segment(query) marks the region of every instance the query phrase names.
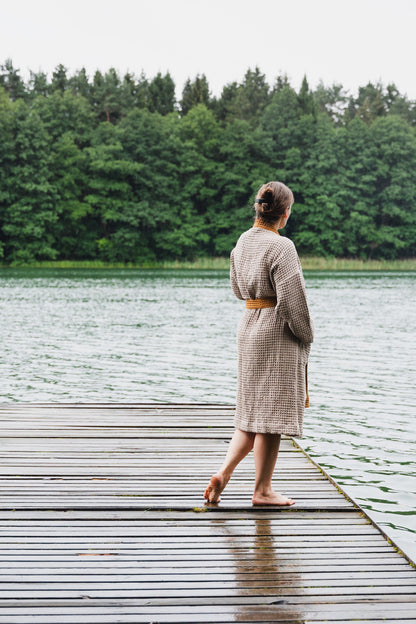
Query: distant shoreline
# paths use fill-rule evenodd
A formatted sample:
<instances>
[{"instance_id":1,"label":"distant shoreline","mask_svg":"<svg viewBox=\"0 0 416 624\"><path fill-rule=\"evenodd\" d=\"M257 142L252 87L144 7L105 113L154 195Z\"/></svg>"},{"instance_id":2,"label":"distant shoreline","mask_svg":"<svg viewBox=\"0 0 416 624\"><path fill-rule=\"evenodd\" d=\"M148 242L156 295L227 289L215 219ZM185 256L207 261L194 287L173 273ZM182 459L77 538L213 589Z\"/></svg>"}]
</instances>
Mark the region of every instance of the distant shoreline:
<instances>
[{"instance_id":1,"label":"distant shoreline","mask_svg":"<svg viewBox=\"0 0 416 624\"><path fill-rule=\"evenodd\" d=\"M73 261L68 260L54 261L41 261L19 265L10 265L0 264L0 269L29 268L74 269L163 269L190 270L194 269L205 270L229 270L229 257L207 257L189 261L149 261L141 263L110 263L97 260ZM304 270L335 271L416 271L416 258L397 260L367 260L340 258L308 257L301 257L301 263Z\"/></svg>"}]
</instances>

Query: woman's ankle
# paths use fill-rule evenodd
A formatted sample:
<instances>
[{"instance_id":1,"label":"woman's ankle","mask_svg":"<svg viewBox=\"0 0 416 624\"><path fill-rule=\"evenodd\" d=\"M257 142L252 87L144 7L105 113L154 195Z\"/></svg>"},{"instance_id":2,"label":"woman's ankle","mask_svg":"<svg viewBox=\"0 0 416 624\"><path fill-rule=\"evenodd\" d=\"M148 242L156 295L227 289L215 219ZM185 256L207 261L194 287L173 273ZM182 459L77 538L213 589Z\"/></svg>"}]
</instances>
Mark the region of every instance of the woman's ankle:
<instances>
[{"instance_id":1,"label":"woman's ankle","mask_svg":"<svg viewBox=\"0 0 416 624\"><path fill-rule=\"evenodd\" d=\"M216 473L222 481L228 482L230 479L233 473L233 470L231 470L222 468Z\"/></svg>"},{"instance_id":2,"label":"woman's ankle","mask_svg":"<svg viewBox=\"0 0 416 624\"><path fill-rule=\"evenodd\" d=\"M266 497L271 495L275 492L274 491L271 485L271 484L260 484L256 486L255 485L253 496L257 496Z\"/></svg>"}]
</instances>

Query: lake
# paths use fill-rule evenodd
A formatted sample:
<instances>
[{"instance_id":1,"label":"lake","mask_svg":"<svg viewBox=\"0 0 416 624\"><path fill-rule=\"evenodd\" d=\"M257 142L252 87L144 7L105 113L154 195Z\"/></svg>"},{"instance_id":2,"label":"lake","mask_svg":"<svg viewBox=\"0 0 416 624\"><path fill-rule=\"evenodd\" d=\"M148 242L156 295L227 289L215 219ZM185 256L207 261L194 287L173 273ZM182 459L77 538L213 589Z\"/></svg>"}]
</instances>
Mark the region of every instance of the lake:
<instances>
[{"instance_id":1,"label":"lake","mask_svg":"<svg viewBox=\"0 0 416 624\"><path fill-rule=\"evenodd\" d=\"M17 269L0 269L0 323L3 342L0 363L0 403L48 401L105 402L186 402L235 403L236 378L236 328L244 305L231 294L227 271ZM310 408L306 410L303 446L412 558L416 560L416 344L416 273L305 272L308 297L316 331L309 364Z\"/></svg>"}]
</instances>

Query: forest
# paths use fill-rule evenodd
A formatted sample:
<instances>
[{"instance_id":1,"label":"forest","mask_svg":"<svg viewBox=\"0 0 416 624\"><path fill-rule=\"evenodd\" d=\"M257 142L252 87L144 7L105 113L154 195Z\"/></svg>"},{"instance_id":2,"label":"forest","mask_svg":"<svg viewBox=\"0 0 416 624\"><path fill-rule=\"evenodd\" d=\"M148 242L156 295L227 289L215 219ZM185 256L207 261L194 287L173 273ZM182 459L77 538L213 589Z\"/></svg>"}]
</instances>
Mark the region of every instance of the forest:
<instances>
[{"instance_id":1,"label":"forest","mask_svg":"<svg viewBox=\"0 0 416 624\"><path fill-rule=\"evenodd\" d=\"M170 73L153 76L120 74L114 69L88 76L84 68L70 75L64 65L58 65L50 78L43 72L32 72L26 81L9 58L0 66L0 263L19 266L40 260L96 260L138 264L155 260L228 256L240 233L252 225L254 192L268 180L282 180L294 191L295 201L285 234L294 241L301 255L388 260L416 257L416 103L400 93L394 84L368 83L352 95L340 84L310 88L306 76L297 92L286 75L279 75L271 86L259 68L248 69L241 82L225 84L219 97L212 96L205 74L187 80L179 99Z\"/></svg>"}]
</instances>

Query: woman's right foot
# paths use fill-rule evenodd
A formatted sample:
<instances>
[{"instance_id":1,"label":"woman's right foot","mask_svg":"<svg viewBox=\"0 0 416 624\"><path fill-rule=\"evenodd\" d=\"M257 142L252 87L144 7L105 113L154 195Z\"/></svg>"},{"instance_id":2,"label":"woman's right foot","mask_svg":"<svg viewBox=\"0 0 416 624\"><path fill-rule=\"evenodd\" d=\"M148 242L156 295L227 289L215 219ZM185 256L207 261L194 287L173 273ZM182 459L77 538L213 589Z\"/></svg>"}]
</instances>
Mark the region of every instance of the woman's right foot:
<instances>
[{"instance_id":1,"label":"woman's right foot","mask_svg":"<svg viewBox=\"0 0 416 624\"><path fill-rule=\"evenodd\" d=\"M295 504L295 500L289 497L284 496L273 491L269 492L271 493L265 494L254 493L252 503L254 505L267 505L290 506Z\"/></svg>"},{"instance_id":2,"label":"woman's right foot","mask_svg":"<svg viewBox=\"0 0 416 624\"><path fill-rule=\"evenodd\" d=\"M210 503L217 503L221 500L220 496L226 485L228 481L221 473L217 473L212 476L209 484L205 490L204 494L204 498Z\"/></svg>"}]
</instances>

